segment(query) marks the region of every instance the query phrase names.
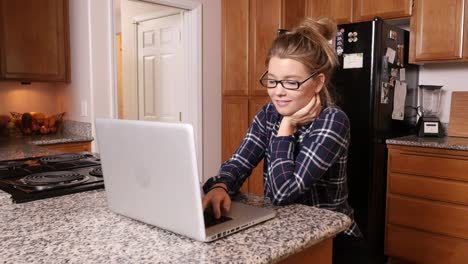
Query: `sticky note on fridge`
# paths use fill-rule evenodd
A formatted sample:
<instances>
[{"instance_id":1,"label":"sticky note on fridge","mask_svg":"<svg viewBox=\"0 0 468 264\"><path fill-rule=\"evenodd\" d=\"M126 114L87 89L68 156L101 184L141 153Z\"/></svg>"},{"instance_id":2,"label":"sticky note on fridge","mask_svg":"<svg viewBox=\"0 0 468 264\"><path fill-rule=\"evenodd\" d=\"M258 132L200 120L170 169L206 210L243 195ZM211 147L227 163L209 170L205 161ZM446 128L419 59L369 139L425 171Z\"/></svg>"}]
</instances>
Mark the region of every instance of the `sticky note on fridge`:
<instances>
[{"instance_id":1,"label":"sticky note on fridge","mask_svg":"<svg viewBox=\"0 0 468 264\"><path fill-rule=\"evenodd\" d=\"M403 82L397 81L396 82L394 92L394 102L393 106L392 119L397 120L403 120L404 118L405 103L406 97L407 88L407 84Z\"/></svg>"},{"instance_id":2,"label":"sticky note on fridge","mask_svg":"<svg viewBox=\"0 0 468 264\"><path fill-rule=\"evenodd\" d=\"M350 54L343 54L343 69L362 68L363 68L363 53L354 53Z\"/></svg>"},{"instance_id":3,"label":"sticky note on fridge","mask_svg":"<svg viewBox=\"0 0 468 264\"><path fill-rule=\"evenodd\" d=\"M387 47L386 54L385 56L389 57L388 58L389 63L394 64L395 57L396 55L396 51L393 49L389 47Z\"/></svg>"},{"instance_id":4,"label":"sticky note on fridge","mask_svg":"<svg viewBox=\"0 0 468 264\"><path fill-rule=\"evenodd\" d=\"M405 74L405 68L400 68L400 81L403 81L401 82L405 81L405 77L406 79Z\"/></svg>"}]
</instances>

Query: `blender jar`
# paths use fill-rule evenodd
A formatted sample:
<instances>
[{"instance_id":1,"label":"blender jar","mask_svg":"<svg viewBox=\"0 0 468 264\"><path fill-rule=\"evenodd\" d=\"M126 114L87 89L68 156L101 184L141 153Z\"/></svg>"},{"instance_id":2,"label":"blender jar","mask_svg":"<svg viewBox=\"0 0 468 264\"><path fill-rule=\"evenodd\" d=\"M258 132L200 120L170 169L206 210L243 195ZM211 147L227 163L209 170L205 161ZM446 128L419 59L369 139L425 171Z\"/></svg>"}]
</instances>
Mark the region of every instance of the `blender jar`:
<instances>
[{"instance_id":1,"label":"blender jar","mask_svg":"<svg viewBox=\"0 0 468 264\"><path fill-rule=\"evenodd\" d=\"M437 116L439 110L441 94L441 88L444 86L438 85L418 85L421 89L420 99L422 108L423 116L428 117L433 117Z\"/></svg>"}]
</instances>

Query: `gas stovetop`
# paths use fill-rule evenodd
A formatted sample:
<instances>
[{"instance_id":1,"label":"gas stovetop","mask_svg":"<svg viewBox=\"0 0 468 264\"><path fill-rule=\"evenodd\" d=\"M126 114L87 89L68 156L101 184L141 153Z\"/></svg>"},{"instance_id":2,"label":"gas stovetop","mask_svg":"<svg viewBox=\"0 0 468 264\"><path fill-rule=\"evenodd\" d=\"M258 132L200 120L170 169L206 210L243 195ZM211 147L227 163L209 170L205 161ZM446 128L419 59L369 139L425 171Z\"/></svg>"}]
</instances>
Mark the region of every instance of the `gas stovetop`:
<instances>
[{"instance_id":1,"label":"gas stovetop","mask_svg":"<svg viewBox=\"0 0 468 264\"><path fill-rule=\"evenodd\" d=\"M63 154L29 159L6 161L0 161L0 189L12 195L12 200L17 203L25 202L57 196L100 188L104 188L100 159L92 154L73 153L71 154Z\"/></svg>"}]
</instances>

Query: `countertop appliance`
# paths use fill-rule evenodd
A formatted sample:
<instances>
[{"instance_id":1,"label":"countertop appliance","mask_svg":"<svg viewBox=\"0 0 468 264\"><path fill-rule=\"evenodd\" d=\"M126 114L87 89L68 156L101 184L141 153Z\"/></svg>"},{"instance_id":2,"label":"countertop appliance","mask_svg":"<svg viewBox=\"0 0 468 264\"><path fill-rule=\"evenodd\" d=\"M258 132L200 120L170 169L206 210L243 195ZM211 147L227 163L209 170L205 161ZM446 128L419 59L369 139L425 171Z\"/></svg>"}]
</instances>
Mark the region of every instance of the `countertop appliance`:
<instances>
[{"instance_id":1,"label":"countertop appliance","mask_svg":"<svg viewBox=\"0 0 468 264\"><path fill-rule=\"evenodd\" d=\"M422 116L419 118L417 126L418 132L418 136L421 137L428 136L443 137L443 133L440 121L438 117L440 102L442 85L419 85L420 89L420 105L422 112Z\"/></svg>"},{"instance_id":2,"label":"countertop appliance","mask_svg":"<svg viewBox=\"0 0 468 264\"><path fill-rule=\"evenodd\" d=\"M104 188L100 158L95 155L87 153L73 153L18 160L4 161L0 161L0 189L10 194L14 203L20 203L57 196L90 190L95 189Z\"/></svg>"},{"instance_id":3,"label":"countertop appliance","mask_svg":"<svg viewBox=\"0 0 468 264\"><path fill-rule=\"evenodd\" d=\"M373 263L383 263L385 208L386 202L385 195L386 191L387 157L386 139L410 134L415 132L417 116L417 104L418 66L408 64L408 52L409 32L378 19L367 22L339 25L336 40L334 44L341 65L331 81L336 90L337 103L349 117L351 129L351 141L348 154L348 173L349 203L354 209L355 220L366 238L373 258ZM407 97L400 101L398 116L394 112L395 103L394 98L396 90Z\"/></svg>"}]
</instances>

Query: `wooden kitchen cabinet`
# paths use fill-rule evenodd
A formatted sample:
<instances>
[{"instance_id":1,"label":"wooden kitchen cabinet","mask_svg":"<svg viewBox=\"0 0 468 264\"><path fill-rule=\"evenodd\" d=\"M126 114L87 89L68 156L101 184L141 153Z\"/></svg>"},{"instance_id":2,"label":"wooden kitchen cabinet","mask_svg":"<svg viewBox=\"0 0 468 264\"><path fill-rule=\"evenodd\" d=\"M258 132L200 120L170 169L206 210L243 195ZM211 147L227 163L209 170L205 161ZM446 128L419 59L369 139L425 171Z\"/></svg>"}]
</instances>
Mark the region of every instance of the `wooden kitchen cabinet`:
<instances>
[{"instance_id":1,"label":"wooden kitchen cabinet","mask_svg":"<svg viewBox=\"0 0 468 264\"><path fill-rule=\"evenodd\" d=\"M429 0L417 0L414 4L414 10L410 26L410 51L409 58L411 63L419 63L453 61L461 61L463 57L468 58L467 44L468 34L466 15L467 11L468 0L449 0L445 1ZM464 44L465 52L462 48ZM465 27L462 26L465 22Z\"/></svg>"},{"instance_id":2,"label":"wooden kitchen cabinet","mask_svg":"<svg viewBox=\"0 0 468 264\"><path fill-rule=\"evenodd\" d=\"M377 17L384 19L397 19L410 17L412 12L412 0L390 0L386 1L364 0L306 0L306 12L307 16L315 17L322 16L328 16L334 18L337 24L345 24L366 21L370 21Z\"/></svg>"},{"instance_id":3,"label":"wooden kitchen cabinet","mask_svg":"<svg viewBox=\"0 0 468 264\"><path fill-rule=\"evenodd\" d=\"M387 0L383 1L367 0L353 0L353 22L371 21L375 17L379 17L383 19L396 19L410 17L412 13L412 0Z\"/></svg>"},{"instance_id":4,"label":"wooden kitchen cabinet","mask_svg":"<svg viewBox=\"0 0 468 264\"><path fill-rule=\"evenodd\" d=\"M468 1L466 0L465 1L465 3L464 8L465 6L464 13L464 24L463 28L464 30L463 35L464 33L464 39L463 43L464 43L463 51L463 55L464 61L468 61Z\"/></svg>"},{"instance_id":5,"label":"wooden kitchen cabinet","mask_svg":"<svg viewBox=\"0 0 468 264\"><path fill-rule=\"evenodd\" d=\"M228 160L234 153L239 146L247 131L248 125L248 98L244 97L231 97L225 96L222 100L222 162ZM242 192L248 192L248 179L243 185L241 189Z\"/></svg>"},{"instance_id":6,"label":"wooden kitchen cabinet","mask_svg":"<svg viewBox=\"0 0 468 264\"><path fill-rule=\"evenodd\" d=\"M389 257L401 259L413 263L442 263L465 263L468 258L468 173L468 151L389 145L387 188L387 203L385 252Z\"/></svg>"},{"instance_id":7,"label":"wooden kitchen cabinet","mask_svg":"<svg viewBox=\"0 0 468 264\"><path fill-rule=\"evenodd\" d=\"M278 29L282 28L281 21L281 0L255 0L250 1L251 7L250 15L251 23L250 27L251 45L251 57L250 79L249 94L252 95L264 96L268 93L265 88L261 86L258 80L266 69L265 63L265 59L272 42L276 37Z\"/></svg>"},{"instance_id":8,"label":"wooden kitchen cabinet","mask_svg":"<svg viewBox=\"0 0 468 264\"><path fill-rule=\"evenodd\" d=\"M313 17L326 16L333 18L337 24L347 24L352 22L353 10L353 0L326 0L328 1L320 0L306 0L306 8L307 16Z\"/></svg>"},{"instance_id":9,"label":"wooden kitchen cabinet","mask_svg":"<svg viewBox=\"0 0 468 264\"><path fill-rule=\"evenodd\" d=\"M269 47L277 35L277 30L281 28L290 29L299 23L305 16L305 0L242 0L238 1L222 0L222 7L222 132L222 161L229 159L241 142L253 117L268 99L267 90L259 84L259 79L266 69L265 60ZM257 166L250 178L243 186L241 191L263 195L262 163Z\"/></svg>"},{"instance_id":10,"label":"wooden kitchen cabinet","mask_svg":"<svg viewBox=\"0 0 468 264\"><path fill-rule=\"evenodd\" d=\"M249 53L249 0L239 0L237 1L223 0L222 5L222 95L231 95L236 96L241 95L248 96L249 68L249 63L248 59Z\"/></svg>"},{"instance_id":11,"label":"wooden kitchen cabinet","mask_svg":"<svg viewBox=\"0 0 468 264\"><path fill-rule=\"evenodd\" d=\"M62 82L70 80L69 33L68 0L44 0L40 1L34 0L0 0L0 79L5 80L32 81L39 81Z\"/></svg>"},{"instance_id":12,"label":"wooden kitchen cabinet","mask_svg":"<svg viewBox=\"0 0 468 264\"><path fill-rule=\"evenodd\" d=\"M91 150L91 142L76 142L72 143L65 143L46 145L41 145L41 147L47 148L64 152L65 153L69 153L86 152L84 151L90 152Z\"/></svg>"}]
</instances>

